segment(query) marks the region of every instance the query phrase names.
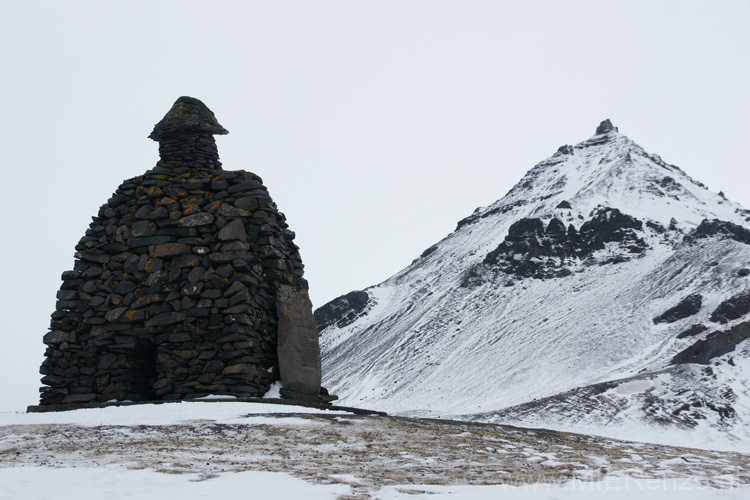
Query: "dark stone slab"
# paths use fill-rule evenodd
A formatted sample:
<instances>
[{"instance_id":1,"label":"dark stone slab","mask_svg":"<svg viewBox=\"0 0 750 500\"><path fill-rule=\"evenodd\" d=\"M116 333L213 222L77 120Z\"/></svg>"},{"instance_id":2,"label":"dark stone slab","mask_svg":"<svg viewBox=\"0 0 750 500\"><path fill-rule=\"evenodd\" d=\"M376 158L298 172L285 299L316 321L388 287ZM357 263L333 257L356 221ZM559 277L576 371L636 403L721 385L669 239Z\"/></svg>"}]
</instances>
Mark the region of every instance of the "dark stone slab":
<instances>
[{"instance_id":1,"label":"dark stone slab","mask_svg":"<svg viewBox=\"0 0 750 500\"><path fill-rule=\"evenodd\" d=\"M56 330L58 331L51 331L44 336L42 341L46 344L58 344L69 341L69 335L67 332Z\"/></svg>"},{"instance_id":2,"label":"dark stone slab","mask_svg":"<svg viewBox=\"0 0 750 500\"><path fill-rule=\"evenodd\" d=\"M219 206L218 211L219 215L226 217L246 217L251 214L247 211L225 203Z\"/></svg>"},{"instance_id":3,"label":"dark stone slab","mask_svg":"<svg viewBox=\"0 0 750 500\"><path fill-rule=\"evenodd\" d=\"M133 223L131 227L131 234L135 237L145 237L153 235L157 228L156 224L150 221L144 220L140 220Z\"/></svg>"},{"instance_id":4,"label":"dark stone slab","mask_svg":"<svg viewBox=\"0 0 750 500\"><path fill-rule=\"evenodd\" d=\"M183 321L184 319L188 317L188 313L184 311L174 311L176 312L163 313L153 317L146 321L145 324L146 327L150 327L167 325Z\"/></svg>"},{"instance_id":5,"label":"dark stone slab","mask_svg":"<svg viewBox=\"0 0 750 500\"><path fill-rule=\"evenodd\" d=\"M253 181L249 181L237 184L236 184L228 188L228 193L232 194L245 191L249 191L260 188L265 188L261 183Z\"/></svg>"},{"instance_id":6,"label":"dark stone slab","mask_svg":"<svg viewBox=\"0 0 750 500\"><path fill-rule=\"evenodd\" d=\"M195 214L186 216L179 220L178 224L183 227L190 227L205 226L211 224L215 218L213 214L202 212Z\"/></svg>"},{"instance_id":7,"label":"dark stone slab","mask_svg":"<svg viewBox=\"0 0 750 500\"><path fill-rule=\"evenodd\" d=\"M136 237L128 239L126 244L130 247L135 248L163 243L170 241L172 238L167 235L158 236Z\"/></svg>"},{"instance_id":8,"label":"dark stone slab","mask_svg":"<svg viewBox=\"0 0 750 500\"><path fill-rule=\"evenodd\" d=\"M276 304L278 319L278 338L277 351L282 382L286 390L296 393L315 395L320 394L321 376L321 362L318 331L307 290L291 286L281 285L277 293Z\"/></svg>"},{"instance_id":9,"label":"dark stone slab","mask_svg":"<svg viewBox=\"0 0 750 500\"><path fill-rule=\"evenodd\" d=\"M191 253L192 249L191 246L183 243L165 243L159 244L154 246L150 254L155 257L162 257L178 255Z\"/></svg>"},{"instance_id":10,"label":"dark stone slab","mask_svg":"<svg viewBox=\"0 0 750 500\"><path fill-rule=\"evenodd\" d=\"M230 241L235 240L243 242L247 242L247 234L242 220L238 219L234 219L218 232L218 238L223 241Z\"/></svg>"}]
</instances>

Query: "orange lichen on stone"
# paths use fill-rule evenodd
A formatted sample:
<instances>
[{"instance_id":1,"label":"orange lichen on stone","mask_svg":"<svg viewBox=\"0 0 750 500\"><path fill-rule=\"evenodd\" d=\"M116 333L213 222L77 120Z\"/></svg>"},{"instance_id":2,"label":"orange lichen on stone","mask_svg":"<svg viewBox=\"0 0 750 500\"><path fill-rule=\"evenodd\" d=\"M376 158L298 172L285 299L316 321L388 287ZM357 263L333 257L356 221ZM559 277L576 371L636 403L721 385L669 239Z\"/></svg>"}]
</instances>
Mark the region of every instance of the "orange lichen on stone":
<instances>
[{"instance_id":1,"label":"orange lichen on stone","mask_svg":"<svg viewBox=\"0 0 750 500\"><path fill-rule=\"evenodd\" d=\"M130 320L133 320L137 311L132 309L127 311L123 314Z\"/></svg>"},{"instance_id":2,"label":"orange lichen on stone","mask_svg":"<svg viewBox=\"0 0 750 500\"><path fill-rule=\"evenodd\" d=\"M132 307L136 309L162 300L162 296L158 294L151 294L153 295L148 295L141 297L137 299L133 302Z\"/></svg>"},{"instance_id":3,"label":"orange lichen on stone","mask_svg":"<svg viewBox=\"0 0 750 500\"><path fill-rule=\"evenodd\" d=\"M221 201L217 201L219 200L212 202L211 204L206 210L210 213L212 213L219 209L217 208L221 205Z\"/></svg>"},{"instance_id":4,"label":"orange lichen on stone","mask_svg":"<svg viewBox=\"0 0 750 500\"><path fill-rule=\"evenodd\" d=\"M155 269L156 264L161 265L161 262L155 262L153 257L147 260L144 266L144 270L147 272L152 272L157 269Z\"/></svg>"},{"instance_id":5,"label":"orange lichen on stone","mask_svg":"<svg viewBox=\"0 0 750 500\"><path fill-rule=\"evenodd\" d=\"M158 205L168 205L172 203L176 203L177 201L176 199L168 197L164 197L157 202Z\"/></svg>"},{"instance_id":6,"label":"orange lichen on stone","mask_svg":"<svg viewBox=\"0 0 750 500\"><path fill-rule=\"evenodd\" d=\"M187 215L198 212L200 211L200 207L198 205L192 204L184 204L183 207L183 215Z\"/></svg>"},{"instance_id":7,"label":"orange lichen on stone","mask_svg":"<svg viewBox=\"0 0 750 500\"><path fill-rule=\"evenodd\" d=\"M173 260L170 266L170 271L172 268L176 268L180 269L184 267L194 267L199 264L198 257L196 256L187 259L183 258L178 261L177 263L177 259L173 259Z\"/></svg>"}]
</instances>

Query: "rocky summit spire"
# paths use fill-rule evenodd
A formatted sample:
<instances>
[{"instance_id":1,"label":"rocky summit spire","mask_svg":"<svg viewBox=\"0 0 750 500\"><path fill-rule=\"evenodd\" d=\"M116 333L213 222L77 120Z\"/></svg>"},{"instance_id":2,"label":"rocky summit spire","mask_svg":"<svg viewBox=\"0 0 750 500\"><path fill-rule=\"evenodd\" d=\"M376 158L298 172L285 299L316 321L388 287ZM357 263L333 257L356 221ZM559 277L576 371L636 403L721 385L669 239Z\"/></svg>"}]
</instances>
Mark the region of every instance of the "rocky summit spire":
<instances>
[{"instance_id":1,"label":"rocky summit spire","mask_svg":"<svg viewBox=\"0 0 750 500\"><path fill-rule=\"evenodd\" d=\"M612 131L618 131L618 128L613 125L609 118L600 123L595 132L596 135L606 134Z\"/></svg>"},{"instance_id":2,"label":"rocky summit spire","mask_svg":"<svg viewBox=\"0 0 750 500\"><path fill-rule=\"evenodd\" d=\"M201 101L191 97L184 96L177 99L173 106L160 122L156 124L149 137L159 143L160 160L157 164L157 168L175 171L203 169L208 170L221 170L218 151L213 135L224 135L229 133L218 122L213 112Z\"/></svg>"}]
</instances>

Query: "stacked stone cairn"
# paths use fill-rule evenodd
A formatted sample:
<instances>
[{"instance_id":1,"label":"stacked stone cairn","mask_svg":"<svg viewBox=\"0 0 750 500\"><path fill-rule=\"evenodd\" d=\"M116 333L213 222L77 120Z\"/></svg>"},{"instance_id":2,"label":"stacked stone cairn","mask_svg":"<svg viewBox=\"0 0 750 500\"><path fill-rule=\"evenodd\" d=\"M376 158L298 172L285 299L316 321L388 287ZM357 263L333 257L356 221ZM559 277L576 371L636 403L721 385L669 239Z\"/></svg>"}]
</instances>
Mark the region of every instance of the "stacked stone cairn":
<instances>
[{"instance_id":1,"label":"stacked stone cairn","mask_svg":"<svg viewBox=\"0 0 750 500\"><path fill-rule=\"evenodd\" d=\"M160 160L154 169L122 183L107 203L102 206L76 247L74 270L64 272L50 331L43 337L47 348L42 368L41 405L103 402L186 399L210 395L261 397L278 377L276 296L279 288L307 291L301 258L283 214L278 211L260 177L247 171L223 171L213 135L228 133L200 100L182 96L149 136L159 142Z\"/></svg>"}]
</instances>

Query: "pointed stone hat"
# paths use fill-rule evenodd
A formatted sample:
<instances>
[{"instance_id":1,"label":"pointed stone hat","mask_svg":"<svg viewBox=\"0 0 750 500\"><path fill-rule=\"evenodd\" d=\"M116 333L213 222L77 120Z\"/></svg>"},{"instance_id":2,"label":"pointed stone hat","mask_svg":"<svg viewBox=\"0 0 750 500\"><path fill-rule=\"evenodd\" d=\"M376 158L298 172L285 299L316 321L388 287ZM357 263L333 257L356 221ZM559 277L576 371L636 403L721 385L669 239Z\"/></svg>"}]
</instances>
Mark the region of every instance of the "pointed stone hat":
<instances>
[{"instance_id":1,"label":"pointed stone hat","mask_svg":"<svg viewBox=\"0 0 750 500\"><path fill-rule=\"evenodd\" d=\"M228 134L227 130L219 124L213 112L201 101L193 97L183 96L178 99L160 122L156 124L149 137L156 141L160 141L164 138L170 136L195 133L197 135L223 135Z\"/></svg>"}]
</instances>

